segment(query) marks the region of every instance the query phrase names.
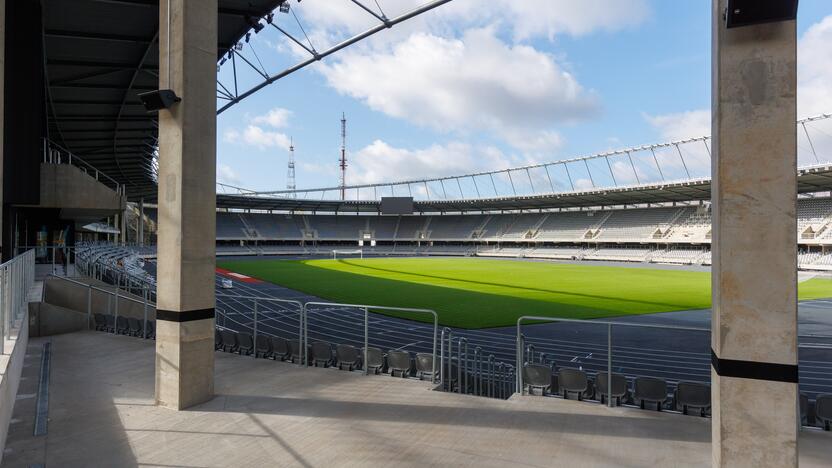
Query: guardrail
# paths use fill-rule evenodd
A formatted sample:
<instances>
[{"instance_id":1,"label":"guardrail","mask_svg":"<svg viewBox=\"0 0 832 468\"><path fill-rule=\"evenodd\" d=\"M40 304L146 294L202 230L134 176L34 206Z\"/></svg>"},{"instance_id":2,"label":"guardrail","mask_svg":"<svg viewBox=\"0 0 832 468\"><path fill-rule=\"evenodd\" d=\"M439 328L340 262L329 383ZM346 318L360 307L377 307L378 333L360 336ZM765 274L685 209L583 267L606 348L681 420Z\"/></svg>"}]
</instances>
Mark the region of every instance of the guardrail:
<instances>
[{"instance_id":1,"label":"guardrail","mask_svg":"<svg viewBox=\"0 0 832 468\"><path fill-rule=\"evenodd\" d=\"M125 186L96 168L64 147L44 137L43 142L43 158L42 162L46 164L67 164L77 167L92 177L97 181L112 189L121 195L125 195Z\"/></svg>"},{"instance_id":2,"label":"guardrail","mask_svg":"<svg viewBox=\"0 0 832 468\"><path fill-rule=\"evenodd\" d=\"M260 306L264 303L290 305L292 310L296 309L298 316L298 339L299 343L305 343L305 334L304 323L305 317L304 304L299 301L246 295L239 295L217 294L215 298L220 299L248 300L253 302L251 322L237 320L233 318L229 319L227 312L218 308L217 321L221 318L222 324L218 323L217 325L228 329L232 329L228 325L229 320L237 325L250 328L252 331L253 341L256 348L257 344L257 338L262 326L268 326L265 320L275 320L274 318L267 317L264 321L263 325L259 325ZM306 353L302 353L302 357L299 364L303 365L307 364L307 358ZM252 356L256 358L257 354L256 349ZM267 336L274 336L268 334L266 333Z\"/></svg>"},{"instance_id":3,"label":"guardrail","mask_svg":"<svg viewBox=\"0 0 832 468\"><path fill-rule=\"evenodd\" d=\"M0 354L5 354L5 340L11 338L11 330L17 326L17 322L24 317L27 306L27 293L34 283L35 278L34 263L35 258L34 251L29 250L0 265Z\"/></svg>"}]
</instances>

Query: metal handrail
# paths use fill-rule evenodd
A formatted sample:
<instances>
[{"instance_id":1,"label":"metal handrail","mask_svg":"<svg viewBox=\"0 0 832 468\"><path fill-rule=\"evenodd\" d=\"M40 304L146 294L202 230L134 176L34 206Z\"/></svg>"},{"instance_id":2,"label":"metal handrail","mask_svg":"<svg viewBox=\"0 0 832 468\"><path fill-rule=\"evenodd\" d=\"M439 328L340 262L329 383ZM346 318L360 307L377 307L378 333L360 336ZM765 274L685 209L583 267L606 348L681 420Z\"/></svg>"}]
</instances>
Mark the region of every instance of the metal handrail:
<instances>
[{"instance_id":1,"label":"metal handrail","mask_svg":"<svg viewBox=\"0 0 832 468\"><path fill-rule=\"evenodd\" d=\"M123 185L94 166L62 146L44 137L43 142L43 163L48 164L63 164L63 158L61 153L67 154L67 164L82 168L86 172L89 170L93 171L95 179L100 182L102 177L113 185L116 192L123 195Z\"/></svg>"},{"instance_id":2,"label":"metal handrail","mask_svg":"<svg viewBox=\"0 0 832 468\"><path fill-rule=\"evenodd\" d=\"M310 307L323 306L333 307L362 309L364 312L364 367L365 375L368 375L368 370L369 324L369 310L381 310L421 314L430 314L433 318L432 362L432 379L435 379L436 371L436 364L438 325L438 315L436 311L429 309L380 306L372 305L323 302L313 301L304 303L303 310L303 346L304 354L308 343L308 314Z\"/></svg>"},{"instance_id":3,"label":"metal handrail","mask_svg":"<svg viewBox=\"0 0 832 468\"><path fill-rule=\"evenodd\" d=\"M27 297L29 289L34 285L35 275L35 258L34 251L29 250L18 255L4 263L0 264L0 354L6 354L5 345L5 339L11 339L11 330L18 327L18 321L24 317L27 304Z\"/></svg>"},{"instance_id":4,"label":"metal handrail","mask_svg":"<svg viewBox=\"0 0 832 468\"><path fill-rule=\"evenodd\" d=\"M304 305L301 301L248 295L215 294L215 298L238 299L253 300L253 312L252 333L255 350L252 354L255 359L258 355L256 350L258 331L258 302L268 302L285 304L289 304L296 307L299 315L299 331L298 329L299 344L302 349L302 357L299 363L301 365L306 364L307 357L305 352L304 339ZM241 325L246 325L238 321ZM223 315L225 319L228 316Z\"/></svg>"}]
</instances>

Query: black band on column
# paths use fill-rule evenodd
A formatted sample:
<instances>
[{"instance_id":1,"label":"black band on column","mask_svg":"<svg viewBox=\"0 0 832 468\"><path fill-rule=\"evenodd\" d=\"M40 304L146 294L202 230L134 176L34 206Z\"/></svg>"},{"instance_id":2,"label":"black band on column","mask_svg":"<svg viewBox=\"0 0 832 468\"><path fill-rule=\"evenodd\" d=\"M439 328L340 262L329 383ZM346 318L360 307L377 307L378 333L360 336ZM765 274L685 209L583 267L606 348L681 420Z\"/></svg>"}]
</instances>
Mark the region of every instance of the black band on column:
<instances>
[{"instance_id":1,"label":"black band on column","mask_svg":"<svg viewBox=\"0 0 832 468\"><path fill-rule=\"evenodd\" d=\"M712 367L719 376L752 379L793 383L798 383L798 366L796 365L725 359L720 359L712 349L711 352L711 359Z\"/></svg>"},{"instance_id":2,"label":"black band on column","mask_svg":"<svg viewBox=\"0 0 832 468\"><path fill-rule=\"evenodd\" d=\"M157 309L156 314L157 320L176 322L185 322L215 318L215 308L208 308L206 309L202 309L186 311L174 311Z\"/></svg>"}]
</instances>

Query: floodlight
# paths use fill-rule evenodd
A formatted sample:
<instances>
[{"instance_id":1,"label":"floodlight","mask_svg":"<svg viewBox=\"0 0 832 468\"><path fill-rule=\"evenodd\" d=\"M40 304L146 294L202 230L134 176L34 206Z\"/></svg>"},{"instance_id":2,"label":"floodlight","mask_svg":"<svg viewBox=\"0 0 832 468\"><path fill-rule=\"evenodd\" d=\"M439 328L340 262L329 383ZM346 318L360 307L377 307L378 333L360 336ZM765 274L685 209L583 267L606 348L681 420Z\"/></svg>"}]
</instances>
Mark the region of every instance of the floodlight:
<instances>
[{"instance_id":1,"label":"floodlight","mask_svg":"<svg viewBox=\"0 0 832 468\"><path fill-rule=\"evenodd\" d=\"M283 13L288 13L290 10L290 5L287 0L286 2L280 4L279 9L280 12Z\"/></svg>"},{"instance_id":2,"label":"floodlight","mask_svg":"<svg viewBox=\"0 0 832 468\"><path fill-rule=\"evenodd\" d=\"M259 22L259 20L250 16L246 16L245 18L250 27L254 29L255 33L259 33L265 26Z\"/></svg>"},{"instance_id":3,"label":"floodlight","mask_svg":"<svg viewBox=\"0 0 832 468\"><path fill-rule=\"evenodd\" d=\"M726 27L731 28L761 24L765 23L795 20L796 18L798 6L798 0L728 0L728 5L725 13Z\"/></svg>"},{"instance_id":4,"label":"floodlight","mask_svg":"<svg viewBox=\"0 0 832 468\"><path fill-rule=\"evenodd\" d=\"M168 109L176 103L180 102L181 98L177 96L173 90L167 89L161 89L138 94L140 100L148 112L152 112L164 109Z\"/></svg>"}]
</instances>

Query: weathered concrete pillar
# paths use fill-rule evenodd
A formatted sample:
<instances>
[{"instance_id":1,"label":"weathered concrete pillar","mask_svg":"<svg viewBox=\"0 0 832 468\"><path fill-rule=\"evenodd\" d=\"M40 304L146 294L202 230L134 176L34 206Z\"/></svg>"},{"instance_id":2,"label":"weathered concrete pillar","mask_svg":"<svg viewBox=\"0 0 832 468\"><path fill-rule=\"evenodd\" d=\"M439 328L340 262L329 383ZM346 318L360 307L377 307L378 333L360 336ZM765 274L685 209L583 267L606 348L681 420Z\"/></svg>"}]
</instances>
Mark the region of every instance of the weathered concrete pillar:
<instances>
[{"instance_id":1,"label":"weathered concrete pillar","mask_svg":"<svg viewBox=\"0 0 832 468\"><path fill-rule=\"evenodd\" d=\"M728 0L714 0L712 16L712 129L713 141L712 186L713 219L712 424L712 453L714 466L797 466L797 416L796 205L796 41L795 20L726 29L723 14Z\"/></svg>"},{"instance_id":2,"label":"weathered concrete pillar","mask_svg":"<svg viewBox=\"0 0 832 468\"><path fill-rule=\"evenodd\" d=\"M158 270L157 290L158 296L156 353L156 403L177 410L210 400L213 394L214 340L215 219L216 111L217 0L162 0L160 4L160 88L173 90L183 100L169 109L159 112Z\"/></svg>"}]
</instances>

